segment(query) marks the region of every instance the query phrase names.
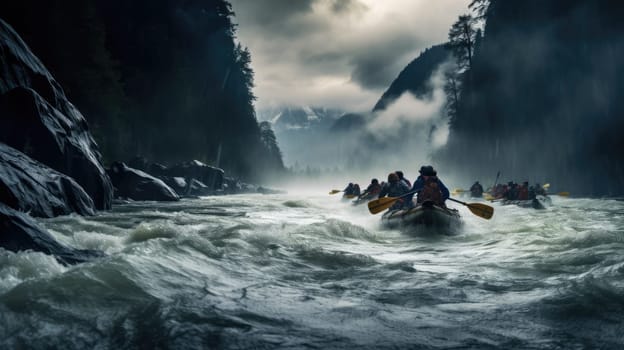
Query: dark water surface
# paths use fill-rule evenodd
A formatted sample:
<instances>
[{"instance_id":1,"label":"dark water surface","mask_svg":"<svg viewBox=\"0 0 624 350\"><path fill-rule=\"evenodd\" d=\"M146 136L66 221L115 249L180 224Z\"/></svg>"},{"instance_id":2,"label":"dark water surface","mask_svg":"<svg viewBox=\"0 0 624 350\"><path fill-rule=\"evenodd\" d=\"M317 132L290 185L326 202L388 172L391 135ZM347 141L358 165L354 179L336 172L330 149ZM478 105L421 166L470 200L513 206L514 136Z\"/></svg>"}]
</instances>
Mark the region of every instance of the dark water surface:
<instances>
[{"instance_id":1,"label":"dark water surface","mask_svg":"<svg viewBox=\"0 0 624 350\"><path fill-rule=\"evenodd\" d=\"M212 348L235 349L260 348L462 348L617 349L624 348L624 201L554 198L554 206L544 211L495 205L495 217L488 222L459 207L465 224L457 234L389 231L379 228L379 216L370 216L364 207L352 207L331 196L290 195L213 197L170 204L144 203L123 205L93 218L70 216L40 221L61 241L74 247L104 250L109 256L86 264L66 268L44 254L30 252L12 253L0 249L0 348L59 348L68 349L147 348Z\"/></svg>"}]
</instances>

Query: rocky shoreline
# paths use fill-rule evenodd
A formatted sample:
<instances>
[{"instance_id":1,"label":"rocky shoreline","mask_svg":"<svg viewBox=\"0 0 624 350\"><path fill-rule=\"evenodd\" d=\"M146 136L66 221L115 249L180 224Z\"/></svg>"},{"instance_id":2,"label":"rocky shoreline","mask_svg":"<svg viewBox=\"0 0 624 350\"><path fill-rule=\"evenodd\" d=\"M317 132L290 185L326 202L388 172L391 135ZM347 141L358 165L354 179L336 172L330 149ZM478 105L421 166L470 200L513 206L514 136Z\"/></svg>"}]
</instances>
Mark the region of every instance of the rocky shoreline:
<instances>
[{"instance_id":1,"label":"rocky shoreline","mask_svg":"<svg viewBox=\"0 0 624 350\"><path fill-rule=\"evenodd\" d=\"M151 163L141 157L136 157L127 164L114 161L107 170L104 166L99 149L89 130L87 120L66 97L60 85L14 30L5 21L0 21L0 247L11 251L34 250L55 256L57 260L65 264L73 264L104 256L102 252L79 250L60 244L31 217L49 218L74 213L80 215L95 215L98 210L111 210L114 200L129 201L177 201L181 198L197 198L201 196L244 193L268 193L273 191L228 177L223 170L195 160L167 166L157 163Z\"/></svg>"}]
</instances>

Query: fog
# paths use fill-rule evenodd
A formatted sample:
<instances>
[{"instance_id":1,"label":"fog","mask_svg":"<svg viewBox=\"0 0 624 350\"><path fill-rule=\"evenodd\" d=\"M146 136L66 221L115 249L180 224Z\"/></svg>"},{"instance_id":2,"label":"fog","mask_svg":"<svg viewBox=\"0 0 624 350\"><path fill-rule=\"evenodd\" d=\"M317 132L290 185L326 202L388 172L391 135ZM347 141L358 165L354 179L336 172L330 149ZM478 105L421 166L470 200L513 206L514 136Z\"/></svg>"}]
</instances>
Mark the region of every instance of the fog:
<instances>
[{"instance_id":1,"label":"fog","mask_svg":"<svg viewBox=\"0 0 624 350\"><path fill-rule=\"evenodd\" d=\"M252 66L256 74L257 108L262 111L267 108L290 105L301 106L306 105L341 109L353 112L363 112L371 109L375 102L400 71L424 49L445 41L450 26L459 14L467 11L469 0L390 0L386 1L370 0L298 0L294 1L272 0L232 0L238 26L238 38L243 45L249 47L252 55Z\"/></svg>"}]
</instances>

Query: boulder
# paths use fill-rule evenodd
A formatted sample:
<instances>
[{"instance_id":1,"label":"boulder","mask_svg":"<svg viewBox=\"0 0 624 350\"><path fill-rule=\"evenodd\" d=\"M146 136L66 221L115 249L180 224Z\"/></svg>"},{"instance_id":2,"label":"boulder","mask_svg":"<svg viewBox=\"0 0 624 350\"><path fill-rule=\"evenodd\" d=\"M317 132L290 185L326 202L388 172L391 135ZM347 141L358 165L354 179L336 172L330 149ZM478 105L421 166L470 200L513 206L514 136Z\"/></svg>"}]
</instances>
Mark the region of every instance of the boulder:
<instances>
[{"instance_id":1,"label":"boulder","mask_svg":"<svg viewBox=\"0 0 624 350\"><path fill-rule=\"evenodd\" d=\"M115 162L110 166L109 174L115 188L115 197L125 198L144 201L146 200L161 201L178 201L179 197L173 189L166 185L163 181L148 174L142 171L128 167L127 165L121 162Z\"/></svg>"},{"instance_id":2,"label":"boulder","mask_svg":"<svg viewBox=\"0 0 624 350\"><path fill-rule=\"evenodd\" d=\"M158 178L162 180L165 184L174 190L179 196L183 196L186 194L187 188L188 185L186 180L183 178L179 177L175 177L159 176Z\"/></svg>"},{"instance_id":3,"label":"boulder","mask_svg":"<svg viewBox=\"0 0 624 350\"><path fill-rule=\"evenodd\" d=\"M86 262L96 258L104 256L103 252L92 250L82 250L71 248L61 244L50 234L36 223L32 218L25 214L14 210L5 205L0 202L0 247L15 252L26 250L31 250L41 252L52 255L60 262L67 265Z\"/></svg>"},{"instance_id":4,"label":"boulder","mask_svg":"<svg viewBox=\"0 0 624 350\"><path fill-rule=\"evenodd\" d=\"M94 215L95 211L94 203L82 188L73 179L29 158L24 154L0 142L0 201L13 209L28 212L33 216L42 217L52 217L69 214L73 212L83 215Z\"/></svg>"},{"instance_id":5,"label":"boulder","mask_svg":"<svg viewBox=\"0 0 624 350\"><path fill-rule=\"evenodd\" d=\"M257 186L243 182L235 178L225 177L224 182L223 190L224 194L232 194L251 193L255 193L259 192Z\"/></svg>"},{"instance_id":6,"label":"boulder","mask_svg":"<svg viewBox=\"0 0 624 350\"><path fill-rule=\"evenodd\" d=\"M147 172L151 175L159 177L163 177L167 176L168 172L168 170L166 166L159 163L151 163L148 167L146 172Z\"/></svg>"},{"instance_id":7,"label":"boulder","mask_svg":"<svg viewBox=\"0 0 624 350\"><path fill-rule=\"evenodd\" d=\"M146 172L146 170L149 174L148 168L149 164L148 160L144 157L140 156L136 156L130 160L127 165L131 168L139 170Z\"/></svg>"},{"instance_id":8,"label":"boulder","mask_svg":"<svg viewBox=\"0 0 624 350\"><path fill-rule=\"evenodd\" d=\"M195 179L190 179L188 186L186 190L186 195L191 196L204 196L213 195L214 191L208 186L203 183L202 182Z\"/></svg>"},{"instance_id":9,"label":"boulder","mask_svg":"<svg viewBox=\"0 0 624 350\"><path fill-rule=\"evenodd\" d=\"M90 196L98 209L110 209L113 192L112 185L101 163L101 156L97 146L89 131L85 118L67 99L62 89L45 67L9 25L0 19L0 141L5 143L34 159L76 180Z\"/></svg>"},{"instance_id":10,"label":"boulder","mask_svg":"<svg viewBox=\"0 0 624 350\"><path fill-rule=\"evenodd\" d=\"M178 195L182 197L193 197L213 195L216 192L203 183L195 179L185 179L181 177L175 177L159 176L158 178L162 180L170 187L175 190Z\"/></svg>"},{"instance_id":11,"label":"boulder","mask_svg":"<svg viewBox=\"0 0 624 350\"><path fill-rule=\"evenodd\" d=\"M166 176L175 177L182 177L186 179L194 179L206 185L211 190L216 190L221 189L223 185L224 171L219 168L209 166L196 160L177 164L166 169Z\"/></svg>"}]
</instances>

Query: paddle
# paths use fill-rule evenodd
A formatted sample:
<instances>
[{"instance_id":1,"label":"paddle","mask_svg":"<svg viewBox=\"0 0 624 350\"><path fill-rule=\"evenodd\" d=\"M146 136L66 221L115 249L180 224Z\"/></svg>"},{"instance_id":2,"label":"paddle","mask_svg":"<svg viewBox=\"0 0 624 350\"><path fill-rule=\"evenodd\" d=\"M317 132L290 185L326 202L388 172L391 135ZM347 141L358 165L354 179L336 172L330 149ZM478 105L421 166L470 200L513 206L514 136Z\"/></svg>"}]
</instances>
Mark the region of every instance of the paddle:
<instances>
[{"instance_id":1,"label":"paddle","mask_svg":"<svg viewBox=\"0 0 624 350\"><path fill-rule=\"evenodd\" d=\"M334 190L336 189L332 190L328 193L331 195L342 192L344 191L338 190Z\"/></svg>"},{"instance_id":2,"label":"paddle","mask_svg":"<svg viewBox=\"0 0 624 350\"><path fill-rule=\"evenodd\" d=\"M500 169L497 173L494 184L489 190L489 192L493 193L495 190L499 180L501 172L500 173ZM496 199L487 191L482 194L483 198L489 201Z\"/></svg>"},{"instance_id":3,"label":"paddle","mask_svg":"<svg viewBox=\"0 0 624 350\"><path fill-rule=\"evenodd\" d=\"M491 187L494 188L495 188L498 182L500 175L500 169L497 173L497 175L493 186Z\"/></svg>"},{"instance_id":4,"label":"paddle","mask_svg":"<svg viewBox=\"0 0 624 350\"><path fill-rule=\"evenodd\" d=\"M409 195L416 193L418 191L412 191L402 195L398 197L384 197L374 200L368 202L368 206L370 214L376 214L390 207L398 200Z\"/></svg>"},{"instance_id":5,"label":"paddle","mask_svg":"<svg viewBox=\"0 0 624 350\"><path fill-rule=\"evenodd\" d=\"M489 201L491 201L495 200L495 197L488 193L484 193L483 196L483 198Z\"/></svg>"},{"instance_id":6,"label":"paddle","mask_svg":"<svg viewBox=\"0 0 624 350\"><path fill-rule=\"evenodd\" d=\"M460 188L456 188L450 193L454 195L455 195L466 192L470 192L467 190L465 190Z\"/></svg>"},{"instance_id":7,"label":"paddle","mask_svg":"<svg viewBox=\"0 0 624 350\"><path fill-rule=\"evenodd\" d=\"M494 212L494 208L490 206L480 203L467 203L451 198L447 199L461 204L468 207L468 208L473 214L483 218L485 219L489 219L492 217Z\"/></svg>"}]
</instances>

